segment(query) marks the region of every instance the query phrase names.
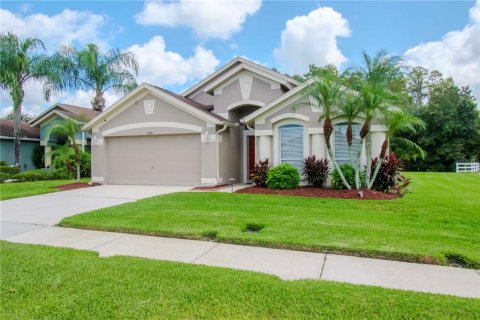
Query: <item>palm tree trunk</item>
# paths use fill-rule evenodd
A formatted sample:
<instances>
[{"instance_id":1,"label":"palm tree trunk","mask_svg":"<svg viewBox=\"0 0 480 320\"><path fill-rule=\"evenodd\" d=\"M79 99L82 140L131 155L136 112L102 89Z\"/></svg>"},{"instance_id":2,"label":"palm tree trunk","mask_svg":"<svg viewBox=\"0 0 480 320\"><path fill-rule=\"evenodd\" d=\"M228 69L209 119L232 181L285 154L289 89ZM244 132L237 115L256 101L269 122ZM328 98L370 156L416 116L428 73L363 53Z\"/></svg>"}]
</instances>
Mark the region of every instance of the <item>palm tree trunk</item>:
<instances>
[{"instance_id":1,"label":"palm tree trunk","mask_svg":"<svg viewBox=\"0 0 480 320\"><path fill-rule=\"evenodd\" d=\"M20 148L21 120L22 109L23 97L23 90L21 90L18 98L14 99L14 151L14 155L15 165L20 168Z\"/></svg>"},{"instance_id":2,"label":"palm tree trunk","mask_svg":"<svg viewBox=\"0 0 480 320\"><path fill-rule=\"evenodd\" d=\"M374 172L372 176L372 178L368 183L368 189L371 189L380 169L386 154L386 151L388 147L388 140L389 139L385 138L384 143L383 141L381 152L377 160L377 161Z\"/></svg>"},{"instance_id":3,"label":"palm tree trunk","mask_svg":"<svg viewBox=\"0 0 480 320\"><path fill-rule=\"evenodd\" d=\"M366 179L367 187L370 180L371 174L372 157L371 150L371 142L369 138L368 140L368 135L365 139L366 159L367 163L366 168Z\"/></svg>"},{"instance_id":4,"label":"palm tree trunk","mask_svg":"<svg viewBox=\"0 0 480 320\"><path fill-rule=\"evenodd\" d=\"M76 168L77 174L76 181L79 182L80 180L80 165L81 164L77 163Z\"/></svg>"},{"instance_id":5,"label":"palm tree trunk","mask_svg":"<svg viewBox=\"0 0 480 320\"><path fill-rule=\"evenodd\" d=\"M101 91L97 90L95 96L92 101L92 107L95 112L100 113L102 112L105 106L105 99L103 98L103 94Z\"/></svg>"},{"instance_id":6,"label":"palm tree trunk","mask_svg":"<svg viewBox=\"0 0 480 320\"><path fill-rule=\"evenodd\" d=\"M358 191L360 188L359 170L356 159L354 159L352 145L350 144L348 145L348 149L351 165L352 165L354 169L355 179L355 186Z\"/></svg>"},{"instance_id":7,"label":"palm tree trunk","mask_svg":"<svg viewBox=\"0 0 480 320\"><path fill-rule=\"evenodd\" d=\"M344 177L343 173L340 168L334 157L330 142L330 138L333 131L333 128L330 117L326 117L324 121L324 136L327 148L327 151L332 162L340 177L342 181L342 182L347 189L351 189L351 187Z\"/></svg>"}]
</instances>

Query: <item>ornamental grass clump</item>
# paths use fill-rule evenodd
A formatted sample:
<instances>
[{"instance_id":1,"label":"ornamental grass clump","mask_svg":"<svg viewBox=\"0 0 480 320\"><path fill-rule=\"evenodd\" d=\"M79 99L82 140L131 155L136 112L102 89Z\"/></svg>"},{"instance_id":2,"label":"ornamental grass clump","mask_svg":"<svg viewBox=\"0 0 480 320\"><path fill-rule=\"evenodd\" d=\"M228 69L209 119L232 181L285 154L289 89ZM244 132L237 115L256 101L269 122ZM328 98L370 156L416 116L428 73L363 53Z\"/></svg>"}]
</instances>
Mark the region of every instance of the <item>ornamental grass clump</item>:
<instances>
[{"instance_id":1,"label":"ornamental grass clump","mask_svg":"<svg viewBox=\"0 0 480 320\"><path fill-rule=\"evenodd\" d=\"M300 174L298 169L287 163L284 163L272 168L268 172L267 179L266 183L268 188L277 190L282 189L291 189L299 187L300 178Z\"/></svg>"}]
</instances>

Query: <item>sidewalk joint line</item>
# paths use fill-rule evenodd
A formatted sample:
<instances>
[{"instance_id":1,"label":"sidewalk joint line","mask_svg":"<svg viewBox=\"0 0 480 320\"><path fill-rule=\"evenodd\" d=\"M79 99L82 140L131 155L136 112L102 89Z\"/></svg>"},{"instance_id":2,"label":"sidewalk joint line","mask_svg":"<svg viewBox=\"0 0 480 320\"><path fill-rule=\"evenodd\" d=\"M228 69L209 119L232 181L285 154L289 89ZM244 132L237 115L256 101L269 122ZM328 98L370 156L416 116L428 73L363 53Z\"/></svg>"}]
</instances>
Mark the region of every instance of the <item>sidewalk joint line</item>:
<instances>
[{"instance_id":1,"label":"sidewalk joint line","mask_svg":"<svg viewBox=\"0 0 480 320\"><path fill-rule=\"evenodd\" d=\"M130 234L123 234L118 237L111 240L105 242L94 247L88 250L96 251L96 249L112 242L123 238L129 235ZM103 230L102 232L104 232Z\"/></svg>"},{"instance_id":2,"label":"sidewalk joint line","mask_svg":"<svg viewBox=\"0 0 480 320\"><path fill-rule=\"evenodd\" d=\"M321 281L323 273L325 266L327 258L327 254L328 255L326 252L324 257L322 266L319 278Z\"/></svg>"},{"instance_id":3,"label":"sidewalk joint line","mask_svg":"<svg viewBox=\"0 0 480 320\"><path fill-rule=\"evenodd\" d=\"M195 263L201 258L210 252L220 244L221 243L216 243L216 244L194 259L193 259L191 263Z\"/></svg>"},{"instance_id":4,"label":"sidewalk joint line","mask_svg":"<svg viewBox=\"0 0 480 320\"><path fill-rule=\"evenodd\" d=\"M0 221L0 223L10 223L19 224L32 225L46 227L50 227L55 225L49 225L34 223L23 222L7 221L2 221L4 220Z\"/></svg>"}]
</instances>

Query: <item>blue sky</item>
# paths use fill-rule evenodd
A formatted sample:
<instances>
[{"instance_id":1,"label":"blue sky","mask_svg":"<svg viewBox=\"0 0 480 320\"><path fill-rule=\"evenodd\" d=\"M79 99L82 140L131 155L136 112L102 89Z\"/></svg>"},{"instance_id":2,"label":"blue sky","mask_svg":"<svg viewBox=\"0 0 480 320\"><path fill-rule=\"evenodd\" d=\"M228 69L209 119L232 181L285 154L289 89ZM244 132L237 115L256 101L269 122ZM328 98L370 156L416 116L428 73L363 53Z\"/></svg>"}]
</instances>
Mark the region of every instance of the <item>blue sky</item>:
<instances>
[{"instance_id":1,"label":"blue sky","mask_svg":"<svg viewBox=\"0 0 480 320\"><path fill-rule=\"evenodd\" d=\"M81 47L89 42L96 42L106 48L111 47L130 50L136 53L140 61L139 81L148 81L178 92L186 88L236 56L242 56L289 73L302 72L309 63L323 64L330 63L345 68L361 63L361 50L371 53L383 48L392 53L405 56L407 61L442 71L463 85L472 85L478 97L480 89L480 3L472 1L269 1L252 0L199 5L191 2L95 1L2 1L1 32L12 31L23 37L36 36L45 41L49 51L66 42ZM42 101L38 85L30 85L24 109L32 113L37 113L49 104ZM88 106L89 94L85 92L70 92L56 97L56 99ZM11 105L7 95L2 92L2 114ZM118 98L118 94L111 93L107 102L111 102Z\"/></svg>"}]
</instances>

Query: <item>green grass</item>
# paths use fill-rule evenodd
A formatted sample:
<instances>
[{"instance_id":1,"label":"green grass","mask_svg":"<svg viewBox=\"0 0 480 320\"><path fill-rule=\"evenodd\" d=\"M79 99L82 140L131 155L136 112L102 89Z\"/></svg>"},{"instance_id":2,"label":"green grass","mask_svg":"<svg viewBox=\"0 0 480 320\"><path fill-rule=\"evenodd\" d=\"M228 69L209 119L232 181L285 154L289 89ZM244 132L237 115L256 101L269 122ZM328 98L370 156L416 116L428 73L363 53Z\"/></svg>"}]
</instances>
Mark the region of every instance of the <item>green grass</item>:
<instances>
[{"instance_id":1,"label":"green grass","mask_svg":"<svg viewBox=\"0 0 480 320\"><path fill-rule=\"evenodd\" d=\"M217 193L179 193L149 198L135 202L98 210L64 219L60 225L73 227L190 238L215 237L216 241L316 251L337 252L364 256L430 263L447 264L449 259L458 260L469 267L480 267L480 176L472 174L428 173L411 173L413 180L413 192L400 199L385 201L371 201L293 197L273 195L260 195ZM247 223L261 224L265 227L257 232L243 232Z\"/></svg>"},{"instance_id":2,"label":"green grass","mask_svg":"<svg viewBox=\"0 0 480 320\"><path fill-rule=\"evenodd\" d=\"M480 315L480 300L403 291L322 281L283 281L273 276L250 272L128 257L98 258L96 253L67 249L0 242L1 253L0 304L2 319L313 319L478 319Z\"/></svg>"},{"instance_id":3,"label":"green grass","mask_svg":"<svg viewBox=\"0 0 480 320\"><path fill-rule=\"evenodd\" d=\"M9 183L4 183L0 184L0 200L4 200L23 197L55 192L59 191L56 187L67 184L75 182L74 180L49 180L47 181L35 181L31 182ZM91 179L87 178L83 178L80 182L87 182Z\"/></svg>"}]
</instances>

